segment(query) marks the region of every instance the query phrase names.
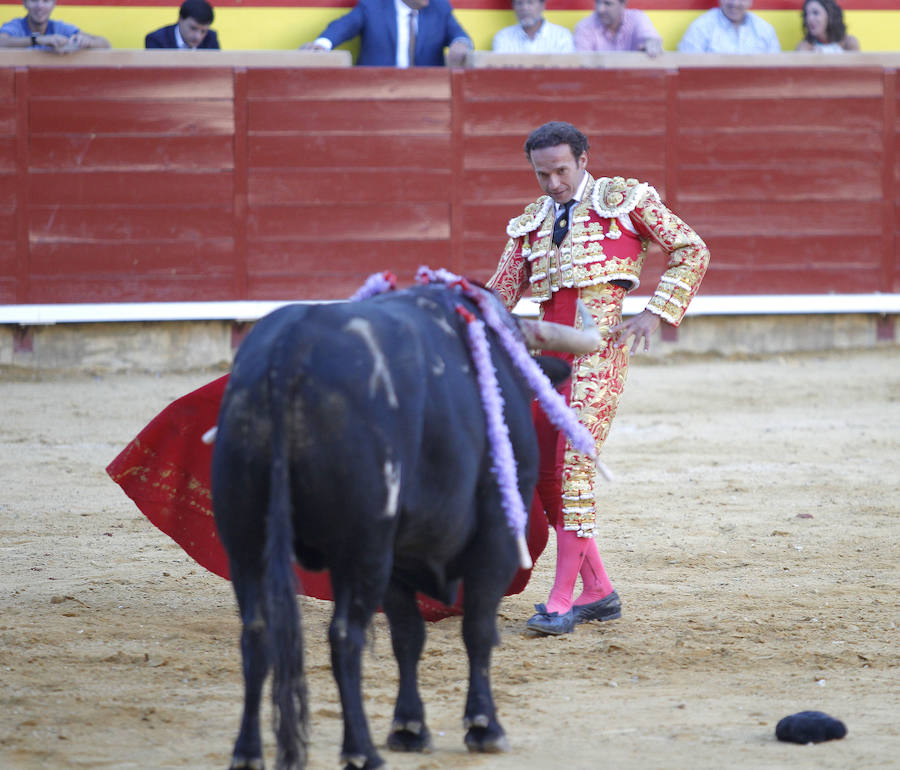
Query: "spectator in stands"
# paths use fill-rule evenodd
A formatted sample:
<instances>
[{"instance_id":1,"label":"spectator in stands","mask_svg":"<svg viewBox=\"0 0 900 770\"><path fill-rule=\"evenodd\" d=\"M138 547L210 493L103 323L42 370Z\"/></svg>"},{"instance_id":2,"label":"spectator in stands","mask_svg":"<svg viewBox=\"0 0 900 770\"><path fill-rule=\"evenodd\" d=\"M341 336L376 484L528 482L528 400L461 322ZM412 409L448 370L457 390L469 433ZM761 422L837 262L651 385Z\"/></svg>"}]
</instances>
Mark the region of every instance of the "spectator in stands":
<instances>
[{"instance_id":1,"label":"spectator in stands","mask_svg":"<svg viewBox=\"0 0 900 770\"><path fill-rule=\"evenodd\" d=\"M220 49L217 33L209 28L214 19L214 10L206 0L185 0L180 7L178 22L149 33L145 38L145 49Z\"/></svg>"},{"instance_id":2,"label":"spectator in stands","mask_svg":"<svg viewBox=\"0 0 900 770\"><path fill-rule=\"evenodd\" d=\"M662 39L646 13L640 10L626 8L626 0L596 0L594 13L577 23L574 30L574 41L576 50L608 52L621 51L643 51L653 58L662 52Z\"/></svg>"},{"instance_id":3,"label":"spectator in stands","mask_svg":"<svg viewBox=\"0 0 900 770\"><path fill-rule=\"evenodd\" d=\"M700 16L691 23L678 45L678 51L684 53L754 54L767 53L777 53L782 50L773 26L749 10L753 0L719 0L719 7L711 9Z\"/></svg>"},{"instance_id":4,"label":"spectator in stands","mask_svg":"<svg viewBox=\"0 0 900 770\"><path fill-rule=\"evenodd\" d=\"M808 51L826 53L838 53L846 51L860 51L858 38L847 34L841 7L833 0L806 0L801 11L804 39L800 41L796 47L796 51Z\"/></svg>"},{"instance_id":5,"label":"spectator in stands","mask_svg":"<svg viewBox=\"0 0 900 770\"><path fill-rule=\"evenodd\" d=\"M449 0L359 0L358 4L347 14L334 20L315 41L301 45L301 50L329 50L355 37L360 36L359 65L408 67L413 66L444 66L444 48L449 47L445 63L450 66L463 66L473 46L470 38L455 18Z\"/></svg>"},{"instance_id":6,"label":"spectator in stands","mask_svg":"<svg viewBox=\"0 0 900 770\"><path fill-rule=\"evenodd\" d=\"M502 29L493 38L492 51L500 53L569 53L575 51L572 34L567 28L549 22L543 18L546 4L545 0L512 0L512 7L519 23Z\"/></svg>"},{"instance_id":7,"label":"spectator in stands","mask_svg":"<svg viewBox=\"0 0 900 770\"><path fill-rule=\"evenodd\" d=\"M110 48L110 43L103 37L91 35L70 24L50 19L56 0L22 0L27 13L24 18L11 20L0 27L0 48L22 48L31 47L41 50L62 54L90 48Z\"/></svg>"}]
</instances>

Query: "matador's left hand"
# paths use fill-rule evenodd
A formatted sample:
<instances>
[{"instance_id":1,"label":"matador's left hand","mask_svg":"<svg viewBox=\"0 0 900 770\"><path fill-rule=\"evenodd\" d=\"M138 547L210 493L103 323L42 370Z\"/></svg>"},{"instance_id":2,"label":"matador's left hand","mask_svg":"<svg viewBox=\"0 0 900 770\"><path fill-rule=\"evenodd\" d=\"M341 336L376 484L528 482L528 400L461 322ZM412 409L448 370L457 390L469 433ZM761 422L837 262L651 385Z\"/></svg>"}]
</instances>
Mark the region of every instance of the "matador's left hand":
<instances>
[{"instance_id":1,"label":"matador's left hand","mask_svg":"<svg viewBox=\"0 0 900 770\"><path fill-rule=\"evenodd\" d=\"M613 344L624 347L629 336L633 336L630 354L636 353L643 341L643 350L649 351L651 335L656 331L660 324L660 317L647 309L621 323L610 328L610 335L613 340Z\"/></svg>"}]
</instances>

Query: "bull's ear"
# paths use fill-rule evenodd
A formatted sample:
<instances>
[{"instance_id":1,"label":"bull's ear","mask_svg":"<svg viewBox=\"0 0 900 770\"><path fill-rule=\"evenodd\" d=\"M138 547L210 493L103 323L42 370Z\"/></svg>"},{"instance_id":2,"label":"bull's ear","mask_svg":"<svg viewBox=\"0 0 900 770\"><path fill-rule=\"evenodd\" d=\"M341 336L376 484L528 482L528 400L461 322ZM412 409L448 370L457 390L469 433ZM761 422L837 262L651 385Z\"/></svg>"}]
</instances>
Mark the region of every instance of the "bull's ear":
<instances>
[{"instance_id":1,"label":"bull's ear","mask_svg":"<svg viewBox=\"0 0 900 770\"><path fill-rule=\"evenodd\" d=\"M571 367L569 363L555 356L540 355L535 357L536 362L555 387L557 387L568 379L571 373Z\"/></svg>"}]
</instances>

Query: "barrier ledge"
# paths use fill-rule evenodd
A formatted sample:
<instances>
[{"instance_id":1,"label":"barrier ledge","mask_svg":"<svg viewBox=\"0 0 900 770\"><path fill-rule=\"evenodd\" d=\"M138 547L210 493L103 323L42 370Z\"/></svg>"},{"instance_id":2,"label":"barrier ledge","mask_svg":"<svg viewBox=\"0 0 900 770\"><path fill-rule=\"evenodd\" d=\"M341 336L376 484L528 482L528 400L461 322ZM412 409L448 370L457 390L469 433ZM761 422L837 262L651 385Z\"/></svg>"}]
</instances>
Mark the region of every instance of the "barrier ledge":
<instances>
[{"instance_id":1,"label":"barrier ledge","mask_svg":"<svg viewBox=\"0 0 900 770\"><path fill-rule=\"evenodd\" d=\"M42 51L15 49L0 50L0 67L34 68L41 67L184 67L188 64L192 67L274 67L332 68L352 66L352 54L345 50L320 51L280 50L247 50L243 51L199 50L189 52L166 49L125 49L85 50L63 55Z\"/></svg>"},{"instance_id":2,"label":"barrier ledge","mask_svg":"<svg viewBox=\"0 0 900 770\"><path fill-rule=\"evenodd\" d=\"M313 301L240 301L113 303L34 304L0 306L0 324L16 324L25 326L70 323L140 322L194 321L224 320L243 322L254 321L287 304L319 304Z\"/></svg>"},{"instance_id":3,"label":"barrier ledge","mask_svg":"<svg viewBox=\"0 0 900 770\"><path fill-rule=\"evenodd\" d=\"M223 320L243 322L255 321L278 308L288 304L320 304L324 301L284 301L165 302L133 303L29 304L0 306L0 324L28 326L74 323L199 321ZM729 295L696 297L689 307L687 315L704 316L859 314L900 315L900 294L873 293L869 294L824 295ZM645 308L648 296L635 296L625 298L623 314L635 315ZM525 317L537 317L537 303L525 298L516 305L515 313Z\"/></svg>"},{"instance_id":4,"label":"barrier ledge","mask_svg":"<svg viewBox=\"0 0 900 770\"><path fill-rule=\"evenodd\" d=\"M863 67L900 68L900 52L852 52L835 57L796 52L755 55L682 54L675 52L666 52L653 59L640 52L549 54L502 54L489 51L474 51L468 55L467 66L473 68L532 68L667 69L738 67ZM352 53L340 49L320 52L293 50L200 50L189 52L160 49L126 49L86 50L58 56L44 51L6 49L0 51L0 67L184 67L187 62L193 67L353 67Z\"/></svg>"},{"instance_id":5,"label":"barrier ledge","mask_svg":"<svg viewBox=\"0 0 900 770\"><path fill-rule=\"evenodd\" d=\"M566 54L509 54L486 51L475 51L468 54L467 65L473 68L537 68L656 69L667 69L739 67L747 68L822 67L863 67L900 68L900 52L850 52L837 56L816 55L802 52L791 52L751 55L687 54L667 51L654 59L641 52L629 52L607 53L585 52Z\"/></svg>"}]
</instances>

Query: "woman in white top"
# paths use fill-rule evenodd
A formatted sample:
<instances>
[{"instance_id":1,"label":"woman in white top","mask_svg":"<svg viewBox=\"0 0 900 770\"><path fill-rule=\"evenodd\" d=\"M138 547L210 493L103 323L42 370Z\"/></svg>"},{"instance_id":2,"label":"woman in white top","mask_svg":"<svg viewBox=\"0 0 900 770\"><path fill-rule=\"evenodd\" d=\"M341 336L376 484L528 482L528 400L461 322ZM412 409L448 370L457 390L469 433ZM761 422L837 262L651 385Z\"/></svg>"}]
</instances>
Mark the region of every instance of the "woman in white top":
<instances>
[{"instance_id":1,"label":"woman in white top","mask_svg":"<svg viewBox=\"0 0 900 770\"><path fill-rule=\"evenodd\" d=\"M860 45L856 37L847 34L841 7L833 0L805 0L801 13L804 33L804 39L798 43L796 50L826 53L839 53L845 51L860 51Z\"/></svg>"}]
</instances>

